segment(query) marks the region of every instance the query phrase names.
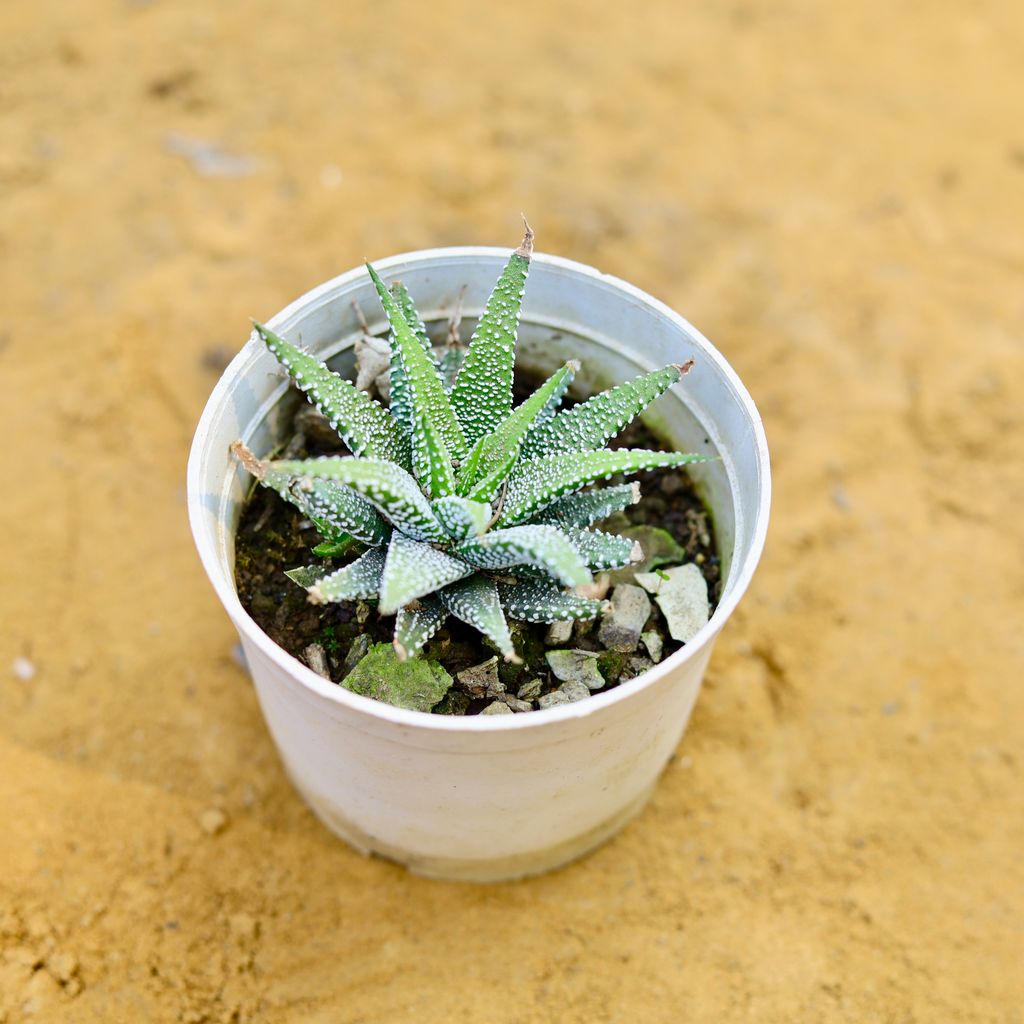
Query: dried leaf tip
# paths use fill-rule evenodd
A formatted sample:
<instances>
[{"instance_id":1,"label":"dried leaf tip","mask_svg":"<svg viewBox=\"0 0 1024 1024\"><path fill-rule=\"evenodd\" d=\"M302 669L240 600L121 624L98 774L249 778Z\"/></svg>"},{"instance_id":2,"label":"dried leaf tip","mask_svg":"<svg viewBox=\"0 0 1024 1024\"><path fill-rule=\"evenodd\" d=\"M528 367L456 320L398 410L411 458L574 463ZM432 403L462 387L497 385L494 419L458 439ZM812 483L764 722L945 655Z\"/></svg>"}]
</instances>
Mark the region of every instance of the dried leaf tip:
<instances>
[{"instance_id":1,"label":"dried leaf tip","mask_svg":"<svg viewBox=\"0 0 1024 1024\"><path fill-rule=\"evenodd\" d=\"M522 242L519 247L515 250L515 254L529 260L532 256L533 250L534 232L527 220L525 214L521 214L524 225L524 237Z\"/></svg>"},{"instance_id":2,"label":"dried leaf tip","mask_svg":"<svg viewBox=\"0 0 1024 1024\"><path fill-rule=\"evenodd\" d=\"M397 640L393 640L392 644L399 662L407 661L408 655L406 648Z\"/></svg>"},{"instance_id":3,"label":"dried leaf tip","mask_svg":"<svg viewBox=\"0 0 1024 1024\"><path fill-rule=\"evenodd\" d=\"M504 655L504 660L508 663L516 665L523 664L523 659L514 652Z\"/></svg>"},{"instance_id":4,"label":"dried leaf tip","mask_svg":"<svg viewBox=\"0 0 1024 1024\"><path fill-rule=\"evenodd\" d=\"M319 589L319 585L315 585L307 589L307 600L309 604L318 605L326 603L321 590Z\"/></svg>"},{"instance_id":5,"label":"dried leaf tip","mask_svg":"<svg viewBox=\"0 0 1024 1024\"><path fill-rule=\"evenodd\" d=\"M644 552L641 545L638 541L634 543L630 553L630 564L636 564L644 560Z\"/></svg>"},{"instance_id":6,"label":"dried leaf tip","mask_svg":"<svg viewBox=\"0 0 1024 1024\"><path fill-rule=\"evenodd\" d=\"M681 377L686 375L692 369L695 364L695 360L691 358L682 364L672 364L678 371Z\"/></svg>"},{"instance_id":7,"label":"dried leaf tip","mask_svg":"<svg viewBox=\"0 0 1024 1024\"><path fill-rule=\"evenodd\" d=\"M266 472L266 465L252 453L241 440L237 440L230 445L230 451L239 461L245 470L258 480L263 480Z\"/></svg>"},{"instance_id":8,"label":"dried leaf tip","mask_svg":"<svg viewBox=\"0 0 1024 1024\"><path fill-rule=\"evenodd\" d=\"M632 494L631 495L631 504L638 504L641 498L641 489L638 481L633 481L630 485Z\"/></svg>"}]
</instances>

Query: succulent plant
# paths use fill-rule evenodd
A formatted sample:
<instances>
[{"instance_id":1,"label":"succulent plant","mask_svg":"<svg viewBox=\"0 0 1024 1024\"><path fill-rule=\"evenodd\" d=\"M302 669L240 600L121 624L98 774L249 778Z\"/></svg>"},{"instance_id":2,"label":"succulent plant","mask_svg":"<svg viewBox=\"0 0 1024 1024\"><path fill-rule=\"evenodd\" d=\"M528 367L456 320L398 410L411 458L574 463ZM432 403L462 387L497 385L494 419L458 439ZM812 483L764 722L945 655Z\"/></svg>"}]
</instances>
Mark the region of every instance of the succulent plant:
<instances>
[{"instance_id":1,"label":"succulent plant","mask_svg":"<svg viewBox=\"0 0 1024 1024\"><path fill-rule=\"evenodd\" d=\"M585 488L616 476L701 461L695 454L631 449L607 450L603 447L689 368L670 364L560 411L559 406L580 365L570 360L513 410L513 375L520 310L531 261L533 234L527 225L524 241L512 254L486 304L468 346L435 353L408 291L398 282L388 288L371 265L366 264L390 327L390 408L386 408L312 356L258 323L254 330L309 399L326 417L352 455L276 461L258 459L239 441L232 448L246 469L313 520L324 541L312 550L318 556L358 555L333 572L321 563L290 570L286 574L318 603L376 599L380 615L395 615L394 646L400 659L416 654L451 614L482 632L508 660L518 661L507 621L549 622L596 617L603 603L585 592L594 571L619 568L642 557L633 540L596 530L593 525L640 499L637 483Z\"/></svg>"}]
</instances>

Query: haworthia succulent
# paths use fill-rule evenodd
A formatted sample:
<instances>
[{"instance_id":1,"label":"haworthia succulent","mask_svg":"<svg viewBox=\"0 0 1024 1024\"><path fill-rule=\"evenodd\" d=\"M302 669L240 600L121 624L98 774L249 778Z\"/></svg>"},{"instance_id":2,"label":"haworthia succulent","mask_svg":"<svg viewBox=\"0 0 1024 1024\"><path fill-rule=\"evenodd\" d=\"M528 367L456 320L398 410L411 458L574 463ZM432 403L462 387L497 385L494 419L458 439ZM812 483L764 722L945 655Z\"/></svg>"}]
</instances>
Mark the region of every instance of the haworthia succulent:
<instances>
[{"instance_id":1,"label":"haworthia succulent","mask_svg":"<svg viewBox=\"0 0 1024 1024\"><path fill-rule=\"evenodd\" d=\"M473 335L451 394L452 403L469 445L474 444L478 438L492 430L509 414L512 406L512 389L516 340L522 301L533 249L533 233L527 224L523 242L510 258L487 302Z\"/></svg>"},{"instance_id":2,"label":"haworthia succulent","mask_svg":"<svg viewBox=\"0 0 1024 1024\"><path fill-rule=\"evenodd\" d=\"M477 537L485 531L492 516L492 511L488 504L453 495L449 495L435 500L431 504L431 509L438 521L453 540L462 541Z\"/></svg>"},{"instance_id":3,"label":"haworthia succulent","mask_svg":"<svg viewBox=\"0 0 1024 1024\"><path fill-rule=\"evenodd\" d=\"M498 426L481 440L478 457L471 469L472 477L467 479L468 474L460 474L459 489L477 501L490 501L498 491L519 454L522 443L538 415L542 412L554 395L564 392L580 364L571 361L557 371Z\"/></svg>"},{"instance_id":4,"label":"haworthia succulent","mask_svg":"<svg viewBox=\"0 0 1024 1024\"><path fill-rule=\"evenodd\" d=\"M231 447L246 469L301 510L324 538L312 551L325 559L367 548L359 557L333 572L324 565L297 567L286 574L319 602L378 598L378 614L395 614L394 647L401 658L417 654L450 613L482 632L510 659L516 659L506 615L538 623L596 616L603 604L567 590L590 582L592 573L623 565L638 554L632 540L588 528L639 499L638 484L583 489L618 475L704 460L700 456L671 452L598 450L689 367L670 366L607 391L564 413L557 412L578 367L568 363L513 411L512 388L517 328L533 248L529 226L521 247L512 254L488 300L468 349L457 344L458 310L450 324L448 346L435 354L409 291L397 282L388 290L372 266L367 267L390 326L390 410L386 410L307 353L260 325L256 330L311 401L324 411L354 456L261 461L239 442Z\"/></svg>"},{"instance_id":5,"label":"haworthia succulent","mask_svg":"<svg viewBox=\"0 0 1024 1024\"><path fill-rule=\"evenodd\" d=\"M255 321L254 330L309 399L325 416L348 448L356 455L385 459L407 468L410 464L410 451L408 442L396 422L382 406L331 370L322 362Z\"/></svg>"},{"instance_id":6,"label":"haworthia succulent","mask_svg":"<svg viewBox=\"0 0 1024 1024\"><path fill-rule=\"evenodd\" d=\"M308 588L309 598L313 603L324 603L363 599L377 596L381 586L385 558L381 548L374 547L368 550L354 561L319 580Z\"/></svg>"},{"instance_id":7,"label":"haworthia succulent","mask_svg":"<svg viewBox=\"0 0 1024 1024\"><path fill-rule=\"evenodd\" d=\"M380 614L392 614L405 604L434 592L474 572L471 565L429 545L409 538L396 531L389 544L380 587Z\"/></svg>"},{"instance_id":8,"label":"haworthia succulent","mask_svg":"<svg viewBox=\"0 0 1024 1024\"><path fill-rule=\"evenodd\" d=\"M563 527L587 527L621 511L640 500L640 487L638 482L633 482L569 495L555 501L533 517L532 522L547 523Z\"/></svg>"},{"instance_id":9,"label":"haworthia succulent","mask_svg":"<svg viewBox=\"0 0 1024 1024\"><path fill-rule=\"evenodd\" d=\"M396 465L378 460L346 457L323 457L303 460L284 460L269 464L274 468L298 478L329 479L345 484L367 499L398 529L416 539L430 541L441 541L446 536L430 509L430 505L411 475Z\"/></svg>"},{"instance_id":10,"label":"haworthia succulent","mask_svg":"<svg viewBox=\"0 0 1024 1024\"><path fill-rule=\"evenodd\" d=\"M646 470L683 465L706 460L703 456L686 453L622 449L613 451L594 451L567 453L519 463L511 476L504 504L497 526L515 525L529 520L557 499L601 479L608 479L619 474L631 474Z\"/></svg>"},{"instance_id":11,"label":"haworthia succulent","mask_svg":"<svg viewBox=\"0 0 1024 1024\"><path fill-rule=\"evenodd\" d=\"M482 632L496 644L507 661L520 661L516 655L506 619L503 613L494 581L481 574L476 574L440 591L438 596L448 612Z\"/></svg>"},{"instance_id":12,"label":"haworthia succulent","mask_svg":"<svg viewBox=\"0 0 1024 1024\"><path fill-rule=\"evenodd\" d=\"M372 266L368 265L368 269L395 338L405 379L408 384L411 407L411 433L413 466L417 476L432 498L451 493L456 488L452 460L465 454L466 442L435 366L425 351L401 310Z\"/></svg>"},{"instance_id":13,"label":"haworthia succulent","mask_svg":"<svg viewBox=\"0 0 1024 1024\"><path fill-rule=\"evenodd\" d=\"M604 570L617 569L629 564L641 561L643 557L643 550L637 541L633 539L599 531L575 528L565 528L564 533L590 570Z\"/></svg>"},{"instance_id":14,"label":"haworthia succulent","mask_svg":"<svg viewBox=\"0 0 1024 1024\"><path fill-rule=\"evenodd\" d=\"M510 617L523 621L548 623L578 619L585 620L594 618L601 612L604 603L598 600L588 599L562 590L551 579L525 579L510 583L498 583L500 601Z\"/></svg>"},{"instance_id":15,"label":"haworthia succulent","mask_svg":"<svg viewBox=\"0 0 1024 1024\"><path fill-rule=\"evenodd\" d=\"M444 622L448 614L440 600L434 596L426 596L419 601L402 608L397 612L393 644L400 661L416 655L423 646L437 631Z\"/></svg>"},{"instance_id":16,"label":"haworthia succulent","mask_svg":"<svg viewBox=\"0 0 1024 1024\"><path fill-rule=\"evenodd\" d=\"M608 440L615 436L654 400L679 379L689 366L670 365L598 394L576 406L558 413L549 422L533 431L523 445L523 458L531 458L540 455L552 455L567 451L577 452L601 449Z\"/></svg>"},{"instance_id":17,"label":"haworthia succulent","mask_svg":"<svg viewBox=\"0 0 1024 1024\"><path fill-rule=\"evenodd\" d=\"M477 539L464 543L457 548L459 555L480 568L495 570L520 565L536 566L566 586L576 586L591 582L591 575L573 543L556 527L545 525L527 525L492 531Z\"/></svg>"}]
</instances>

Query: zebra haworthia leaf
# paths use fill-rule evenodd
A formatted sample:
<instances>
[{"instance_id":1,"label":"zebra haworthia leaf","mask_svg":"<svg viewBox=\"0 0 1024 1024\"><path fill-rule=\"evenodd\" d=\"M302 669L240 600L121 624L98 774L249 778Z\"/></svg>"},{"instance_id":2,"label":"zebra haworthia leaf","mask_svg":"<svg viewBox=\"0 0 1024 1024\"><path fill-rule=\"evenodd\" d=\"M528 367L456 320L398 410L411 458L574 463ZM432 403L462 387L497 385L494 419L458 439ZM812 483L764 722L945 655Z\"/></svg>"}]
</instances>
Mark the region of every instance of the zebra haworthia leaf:
<instances>
[{"instance_id":1,"label":"zebra haworthia leaf","mask_svg":"<svg viewBox=\"0 0 1024 1024\"><path fill-rule=\"evenodd\" d=\"M323 457L306 460L285 460L269 464L273 468L297 478L324 479L333 480L346 485L364 497L374 506L399 530L416 539L430 541L439 541L445 539L445 534L430 509L430 505L409 473L394 464L377 460L346 457Z\"/></svg>"},{"instance_id":2,"label":"zebra haworthia leaf","mask_svg":"<svg viewBox=\"0 0 1024 1024\"><path fill-rule=\"evenodd\" d=\"M572 452L519 463L511 476L503 509L496 525L503 526L521 523L535 516L557 499L602 479L608 479L619 474L631 474L646 470L683 465L706 460L702 456L686 453L621 449L613 451Z\"/></svg>"},{"instance_id":3,"label":"zebra haworthia leaf","mask_svg":"<svg viewBox=\"0 0 1024 1024\"><path fill-rule=\"evenodd\" d=\"M386 615L395 613L400 607L434 592L472 573L472 566L428 544L413 540L396 531L389 544L380 587L380 613Z\"/></svg>"},{"instance_id":4,"label":"zebra haworthia leaf","mask_svg":"<svg viewBox=\"0 0 1024 1024\"><path fill-rule=\"evenodd\" d=\"M434 596L428 596L397 611L393 644L400 661L416 655L430 638L436 633L447 617L448 613L439 599Z\"/></svg>"},{"instance_id":5,"label":"zebra haworthia leaf","mask_svg":"<svg viewBox=\"0 0 1024 1024\"><path fill-rule=\"evenodd\" d=\"M384 408L331 370L322 362L255 321L255 331L311 402L322 412L348 448L356 455L379 458L395 462L404 467L409 465L410 454L408 444L396 422Z\"/></svg>"},{"instance_id":6,"label":"zebra haworthia leaf","mask_svg":"<svg viewBox=\"0 0 1024 1024\"><path fill-rule=\"evenodd\" d=\"M547 523L563 527L576 527L585 528L603 520L640 500L640 485L635 481L628 484L618 485L566 496L555 501L534 517L532 522Z\"/></svg>"},{"instance_id":7,"label":"zebra haworthia leaf","mask_svg":"<svg viewBox=\"0 0 1024 1024\"><path fill-rule=\"evenodd\" d=\"M483 435L493 430L510 412L512 405L512 390L516 343L522 301L533 249L533 233L527 224L523 242L510 258L487 302L470 342L451 393L452 405L461 424L468 444L472 445Z\"/></svg>"},{"instance_id":8,"label":"zebra haworthia leaf","mask_svg":"<svg viewBox=\"0 0 1024 1024\"><path fill-rule=\"evenodd\" d=\"M451 460L465 455L466 442L436 368L401 310L372 266L366 264L393 332L409 394L413 467L416 475L431 497L437 497L454 492L456 484Z\"/></svg>"},{"instance_id":9,"label":"zebra haworthia leaf","mask_svg":"<svg viewBox=\"0 0 1024 1024\"><path fill-rule=\"evenodd\" d=\"M585 620L595 618L602 610L605 602L585 598L563 591L550 579L527 579L509 583L498 583L501 603L510 617L523 621L547 623L580 619Z\"/></svg>"},{"instance_id":10,"label":"zebra haworthia leaf","mask_svg":"<svg viewBox=\"0 0 1024 1024\"><path fill-rule=\"evenodd\" d=\"M531 458L540 455L552 455L567 451L578 452L601 449L607 441L614 437L654 400L678 380L690 368L688 364L684 366L670 365L598 394L573 408L562 411L532 433L523 445L523 458Z\"/></svg>"},{"instance_id":11,"label":"zebra haworthia leaf","mask_svg":"<svg viewBox=\"0 0 1024 1024\"><path fill-rule=\"evenodd\" d=\"M556 527L545 525L526 525L491 531L478 539L459 545L458 554L477 567L493 570L508 568L518 565L530 565L542 570L566 586L576 586L591 582L591 575L573 543Z\"/></svg>"},{"instance_id":12,"label":"zebra haworthia leaf","mask_svg":"<svg viewBox=\"0 0 1024 1024\"><path fill-rule=\"evenodd\" d=\"M453 495L449 495L435 500L431 504L431 509L438 521L454 541L465 541L484 533L492 516L491 508L488 504Z\"/></svg>"},{"instance_id":13,"label":"zebra haworthia leaf","mask_svg":"<svg viewBox=\"0 0 1024 1024\"><path fill-rule=\"evenodd\" d=\"M373 547L354 561L319 580L308 588L310 601L316 604L361 599L376 597L381 586L382 575L385 559L381 548Z\"/></svg>"},{"instance_id":14,"label":"zebra haworthia leaf","mask_svg":"<svg viewBox=\"0 0 1024 1024\"><path fill-rule=\"evenodd\" d=\"M592 570L604 570L617 569L632 563L637 563L643 559L643 551L638 542L630 538L587 529L565 528L565 534L584 562Z\"/></svg>"},{"instance_id":15,"label":"zebra haworthia leaf","mask_svg":"<svg viewBox=\"0 0 1024 1024\"><path fill-rule=\"evenodd\" d=\"M495 582L482 574L476 574L440 591L438 596L448 612L482 632L495 643L507 661L517 662L522 661L516 655L507 623L500 602Z\"/></svg>"}]
</instances>

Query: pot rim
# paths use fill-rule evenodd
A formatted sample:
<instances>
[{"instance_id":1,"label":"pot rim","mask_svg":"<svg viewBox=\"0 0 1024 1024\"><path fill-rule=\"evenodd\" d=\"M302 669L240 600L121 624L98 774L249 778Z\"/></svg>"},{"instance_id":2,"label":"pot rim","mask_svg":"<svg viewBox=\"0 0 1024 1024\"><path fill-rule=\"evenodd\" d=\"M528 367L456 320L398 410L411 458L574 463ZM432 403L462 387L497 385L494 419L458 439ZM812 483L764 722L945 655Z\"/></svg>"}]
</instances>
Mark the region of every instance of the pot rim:
<instances>
[{"instance_id":1,"label":"pot rim","mask_svg":"<svg viewBox=\"0 0 1024 1024\"><path fill-rule=\"evenodd\" d=\"M250 338L230 362L208 398L194 435L187 467L188 512L192 533L206 574L234 625L266 656L306 688L350 711L401 726L449 732L497 732L542 728L570 720L586 718L657 684L660 679L700 654L730 616L747 589L762 554L767 533L771 494L770 460L763 423L749 392L723 356L701 332L666 304L620 278L567 258L534 252L532 260L613 286L623 297L649 307L675 323L703 352L705 360L714 364L748 417L756 450L759 497L753 519L751 538L743 564L730 566L736 575L706 625L682 648L641 675L581 701L522 714L494 716L455 716L439 715L398 708L352 692L325 679L271 640L240 603L233 581L222 569L214 551L200 540L204 533L201 476L202 453L207 445L208 421L233 387L250 356L255 342ZM494 257L507 258L509 249L500 247L460 246L410 251L374 261L380 272L413 259ZM361 266L331 278L294 300L266 322L272 329L327 293L361 278L367 271Z\"/></svg>"}]
</instances>

